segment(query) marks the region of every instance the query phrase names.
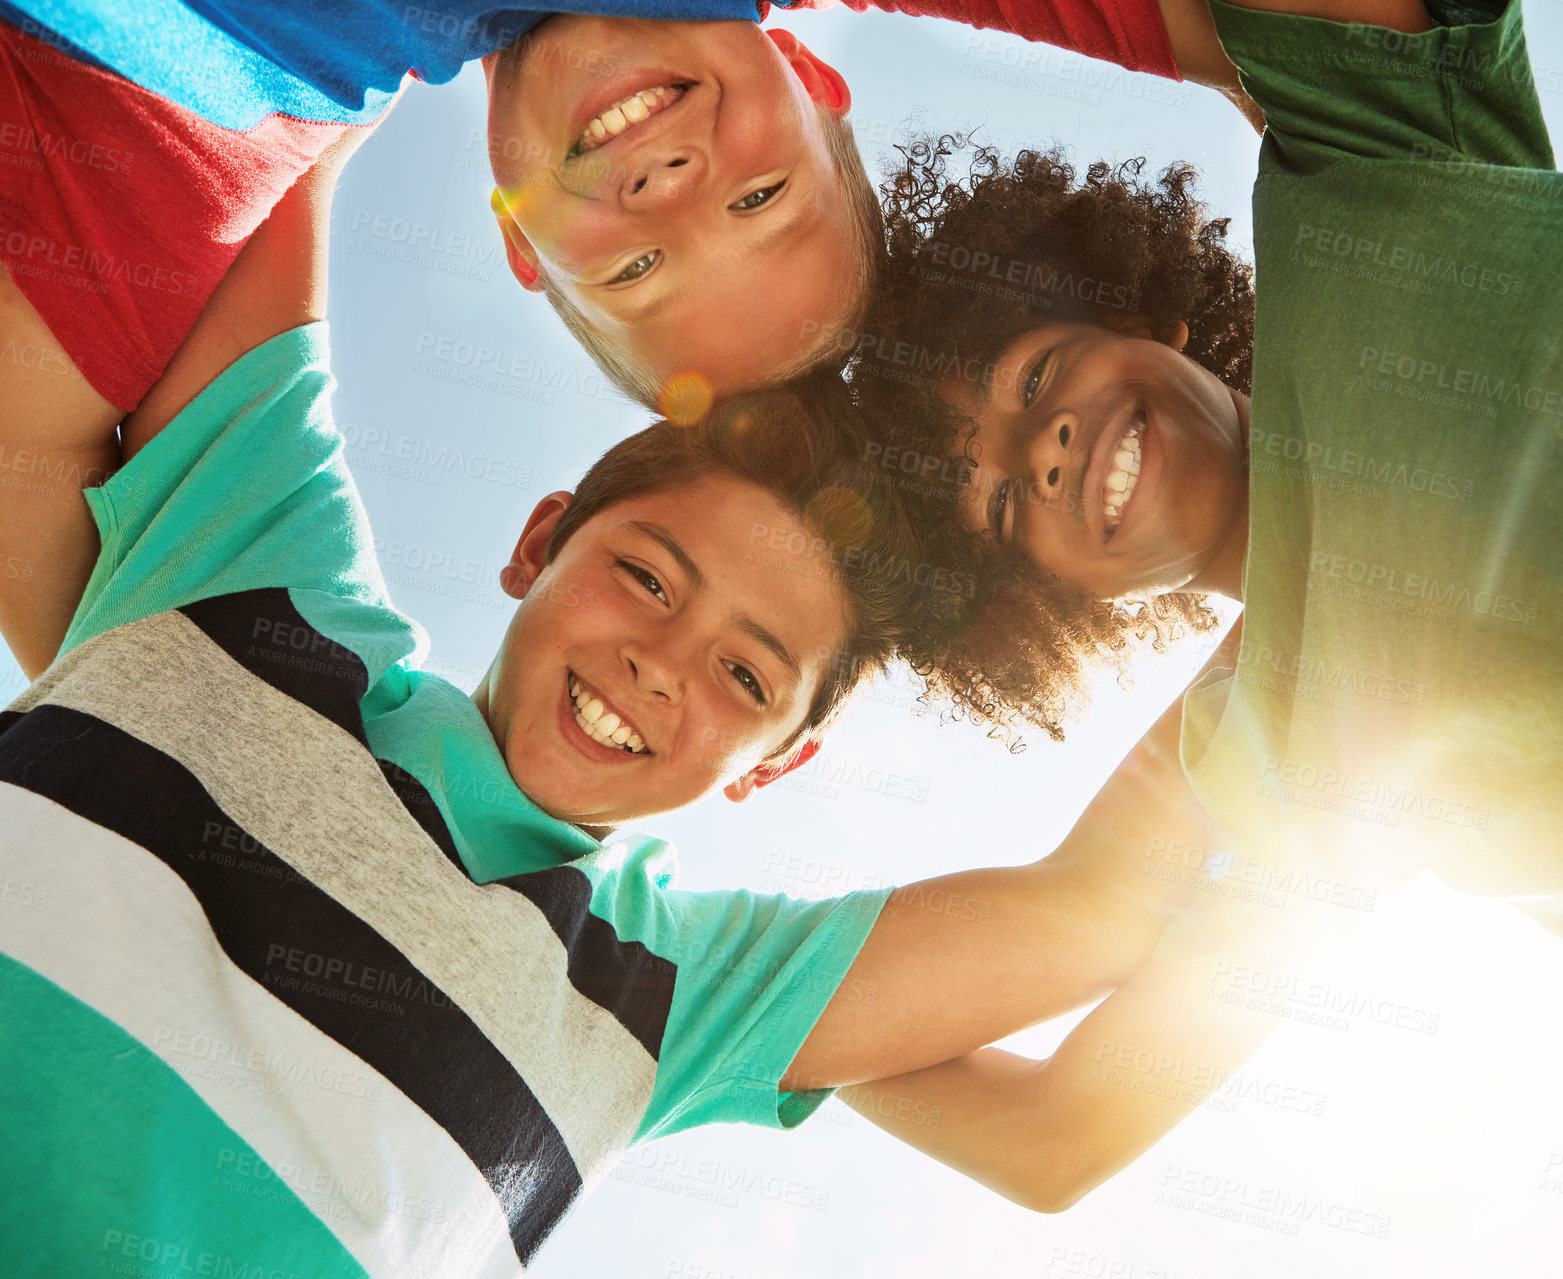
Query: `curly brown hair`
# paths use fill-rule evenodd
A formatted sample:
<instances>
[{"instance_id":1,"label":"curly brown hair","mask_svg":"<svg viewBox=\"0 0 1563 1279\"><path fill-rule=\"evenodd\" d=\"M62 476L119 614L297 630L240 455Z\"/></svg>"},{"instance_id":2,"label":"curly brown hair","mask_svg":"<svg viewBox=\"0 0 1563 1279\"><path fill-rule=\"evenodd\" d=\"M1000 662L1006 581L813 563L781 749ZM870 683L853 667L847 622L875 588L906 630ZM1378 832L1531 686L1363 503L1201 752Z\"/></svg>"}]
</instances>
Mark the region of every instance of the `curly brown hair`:
<instances>
[{"instance_id":1,"label":"curly brown hair","mask_svg":"<svg viewBox=\"0 0 1563 1279\"><path fill-rule=\"evenodd\" d=\"M974 465L975 422L940 393L951 377L975 383L985 399L999 354L1012 339L1043 324L1069 321L1105 324L1110 311L1141 314L1155 331L1188 324L1184 353L1239 391L1248 392L1252 365L1253 293L1251 268L1226 248L1227 219L1212 219L1193 193L1197 173L1190 165L1171 165L1153 180L1142 178L1144 159L1092 163L1081 177L1059 149L1022 151L1010 161L966 134L916 138L899 147L905 164L881 185L889 253L863 331L854 335L849 374L858 406L880 437L882 479L897 486L931 553L977 584L971 623L916 629L901 654L953 711L1013 740L1020 725L1031 724L1062 741L1064 722L1085 707L1087 674L1106 668L1124 678L1137 647L1147 642L1158 650L1187 631L1209 631L1218 621L1199 594L1171 593L1136 601L1093 599L959 526L955 513Z\"/></svg>"}]
</instances>

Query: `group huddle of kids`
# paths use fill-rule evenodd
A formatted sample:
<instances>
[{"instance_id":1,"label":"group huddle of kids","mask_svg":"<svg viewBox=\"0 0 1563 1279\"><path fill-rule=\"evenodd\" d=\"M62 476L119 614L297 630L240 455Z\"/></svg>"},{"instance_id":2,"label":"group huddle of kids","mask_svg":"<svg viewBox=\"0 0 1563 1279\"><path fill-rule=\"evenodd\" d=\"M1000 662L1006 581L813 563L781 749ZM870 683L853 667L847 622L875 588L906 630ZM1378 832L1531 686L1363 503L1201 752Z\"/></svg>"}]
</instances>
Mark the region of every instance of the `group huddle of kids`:
<instances>
[{"instance_id":1,"label":"group huddle of kids","mask_svg":"<svg viewBox=\"0 0 1563 1279\"><path fill-rule=\"evenodd\" d=\"M1518 294L1433 269L1434 304L1388 277L1336 270L1301 229L1349 222L1354 238L1480 259L1484 279L1525 281L1526 335L1560 331L1559 189L1513 5L1292 5L1303 16L1121 0L1061 0L1006 19L1015 31L1167 76L1193 70L1267 128L1254 207L1260 295L1183 168L1073 163L1057 150L1001 156L966 137L910 138L878 194L855 150L844 79L795 38L725 1L611 17L489 7L486 3L0 2L2 335L0 433L72 481L0 493L0 563L35 566L0 583L0 626L34 684L0 719L0 857L50 908L7 921L0 939L11 1143L7 1274L74 1275L104 1257L228 1257L304 1275L515 1274L578 1196L630 1142L717 1120L792 1127L839 1086L895 1134L1024 1204L1056 1211L1134 1159L1201 1099L1109 1087L1093 1068L1106 1041L1236 1066L1271 1029L1263 1011L1203 996L1234 948L1285 967L1333 921L1317 893L1278 921L1187 874L1146 874L1156 849L1232 847L1266 872L1395 885L1422 865L1551 918L1560 701L1549 621L1560 563L1558 351L1515 334ZM518 283L546 299L610 380L659 417L530 512L499 582L519 604L490 667L470 696L419 669L427 641L391 601L331 415L324 248L336 174L412 72L437 84L480 57L488 81L493 214ZM938 886L985 904L979 919L921 908L925 884L817 902L673 888L670 849L616 829L721 790L738 801L811 759L854 687L901 660L965 718L1061 736L1091 672L1216 623L1207 595L1244 603L1245 639L1135 750L1059 849L1031 866L952 872ZM984 1046L1112 991L1045 1064ZM1494 379L1446 394L1415 379L1440 360ZM938 1127L896 1121L882 1094L940 1106ZM1420 467L1469 486L1395 481ZM981 25L997 12L917 8ZM260 1167L281 1193L246 1189Z\"/></svg>"}]
</instances>

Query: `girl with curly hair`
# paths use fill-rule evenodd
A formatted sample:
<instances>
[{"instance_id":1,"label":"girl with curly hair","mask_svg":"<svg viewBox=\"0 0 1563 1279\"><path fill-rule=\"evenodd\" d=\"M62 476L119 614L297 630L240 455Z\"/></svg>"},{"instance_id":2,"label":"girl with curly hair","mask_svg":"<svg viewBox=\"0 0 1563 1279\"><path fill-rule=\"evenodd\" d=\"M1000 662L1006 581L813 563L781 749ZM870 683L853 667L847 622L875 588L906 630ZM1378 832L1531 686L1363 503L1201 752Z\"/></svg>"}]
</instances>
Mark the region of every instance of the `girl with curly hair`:
<instances>
[{"instance_id":1,"label":"girl with curly hair","mask_svg":"<svg viewBox=\"0 0 1563 1279\"><path fill-rule=\"evenodd\" d=\"M1082 177L1059 151L1023 151L1010 162L972 139L948 135L903 147L906 163L884 189L890 261L867 327L857 342L852 375L860 400L904 456L956 457L959 466L939 468L946 483L899 486L948 557L965 563L992 602L982 625L954 638L935 628L909 657L960 711L1004 726L1030 722L1061 740L1063 724L1083 699L1083 678L1099 656L1124 668L1137 635L1160 643L1184 629L1207 630L1217 622L1174 563L1131 578L1116 562L1103 582L1087 582L1080 553L1078 477L1050 456L1027 467L1009 407L1035 398L1045 360L1062 349L1076 390L1100 413L1128 403L1114 388L1154 372L1174 394L1225 412L1191 443L1228 453L1227 463L1201 474L1184 518L1206 499L1231 506L1239 490L1238 394L1249 389L1254 304L1250 268L1225 247L1226 220L1210 220L1193 194L1195 171L1180 165L1147 182L1141 161L1092 164ZM1080 421L1058 423L1063 448L1081 457ZM963 535L963 529L991 533L981 544Z\"/></svg>"},{"instance_id":2,"label":"girl with curly hair","mask_svg":"<svg viewBox=\"0 0 1563 1279\"><path fill-rule=\"evenodd\" d=\"M886 434L881 456L932 458L906 490L950 558L982 582L983 619L964 634L932 634L912 659L973 718L1004 728L1031 723L1058 737L1092 664L1125 666L1137 635L1158 644L1183 628L1209 629L1208 594L1244 605L1241 653L1199 681L1147 741L1180 759L1190 788L1164 790L1168 813L1197 802L1217 824L1209 842L1185 851L1205 907L1176 922L1151 956L1038 1067L1001 1056L943 1091L912 1078L897 1096L984 1112L1007 1137L1074 1135L1087 1182L1120 1169L1217 1088L1282 1017L1317 1021L1299 956L1424 867L1465 891L1503 897L1563 933L1563 789L1563 649L1556 617L1563 572L1563 200L1514 2L1401 4L1383 27L1339 23L1368 7L1320 0L1277 4L1312 16L1258 12L1211 0L1220 38L1268 120L1254 199L1257 287L1192 195L1186 167L1144 181L1139 162L1075 172L1058 153L1024 152L1012 161L953 137L914 143L888 189L889 266L879 302L854 346L853 387Z\"/></svg>"}]
</instances>

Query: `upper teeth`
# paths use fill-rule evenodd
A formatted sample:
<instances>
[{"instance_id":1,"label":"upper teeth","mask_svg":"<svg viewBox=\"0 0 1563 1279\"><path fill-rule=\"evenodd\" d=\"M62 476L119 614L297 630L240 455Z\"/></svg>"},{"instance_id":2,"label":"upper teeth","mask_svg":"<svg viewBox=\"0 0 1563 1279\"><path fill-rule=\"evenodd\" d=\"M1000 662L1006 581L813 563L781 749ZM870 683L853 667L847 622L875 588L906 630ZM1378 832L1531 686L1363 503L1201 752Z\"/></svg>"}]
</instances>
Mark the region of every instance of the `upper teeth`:
<instances>
[{"instance_id":1,"label":"upper teeth","mask_svg":"<svg viewBox=\"0 0 1563 1279\"><path fill-rule=\"evenodd\" d=\"M577 155L593 149L621 133L632 124L646 120L651 115L676 100L685 91L674 84L638 92L613 105L589 122L576 142L574 150Z\"/></svg>"},{"instance_id":2,"label":"upper teeth","mask_svg":"<svg viewBox=\"0 0 1563 1279\"><path fill-rule=\"evenodd\" d=\"M1143 434L1145 427L1145 417L1142 411L1136 417L1134 425L1118 444L1113 459L1113 465L1104 483L1104 527L1109 534L1118 528L1123 510L1136 486L1140 471Z\"/></svg>"},{"instance_id":3,"label":"upper teeth","mask_svg":"<svg viewBox=\"0 0 1563 1279\"><path fill-rule=\"evenodd\" d=\"M569 683L569 691L576 704L575 717L577 723L590 737L604 745L618 746L630 753L646 753L645 742L626 725L616 713L606 710L603 702L583 689L579 681L572 677Z\"/></svg>"}]
</instances>

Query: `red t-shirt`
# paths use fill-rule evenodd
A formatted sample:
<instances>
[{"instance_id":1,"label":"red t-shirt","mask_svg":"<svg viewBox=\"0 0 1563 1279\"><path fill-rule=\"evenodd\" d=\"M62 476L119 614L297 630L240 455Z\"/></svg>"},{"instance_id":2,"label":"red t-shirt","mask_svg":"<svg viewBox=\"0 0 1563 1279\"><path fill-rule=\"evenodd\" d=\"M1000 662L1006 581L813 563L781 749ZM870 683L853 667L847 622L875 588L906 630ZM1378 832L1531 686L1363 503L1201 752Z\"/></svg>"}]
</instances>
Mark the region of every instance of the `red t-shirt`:
<instances>
[{"instance_id":1,"label":"red t-shirt","mask_svg":"<svg viewBox=\"0 0 1563 1279\"><path fill-rule=\"evenodd\" d=\"M0 260L92 386L115 406L130 411L162 373L240 248L285 191L346 128L366 126L311 122L271 113L249 130L224 129L110 71L97 69L0 20ZM945 18L981 29L999 29L1117 63L1131 70L1178 77L1156 0L843 0L850 8ZM795 7L824 7L834 0L800 0Z\"/></svg>"},{"instance_id":2,"label":"red t-shirt","mask_svg":"<svg viewBox=\"0 0 1563 1279\"><path fill-rule=\"evenodd\" d=\"M1029 41L1050 44L1121 65L1126 69L1180 80L1157 0L821 0L801 0L792 7L825 7L837 1L858 12L874 9L900 14L942 18L978 29L995 29L1019 35Z\"/></svg>"},{"instance_id":3,"label":"red t-shirt","mask_svg":"<svg viewBox=\"0 0 1563 1279\"><path fill-rule=\"evenodd\" d=\"M132 410L161 374L241 247L288 187L348 125L308 123L273 115L246 133L220 128L111 72L98 70L0 21L0 254L14 281L94 388L119 409Z\"/></svg>"}]
</instances>

